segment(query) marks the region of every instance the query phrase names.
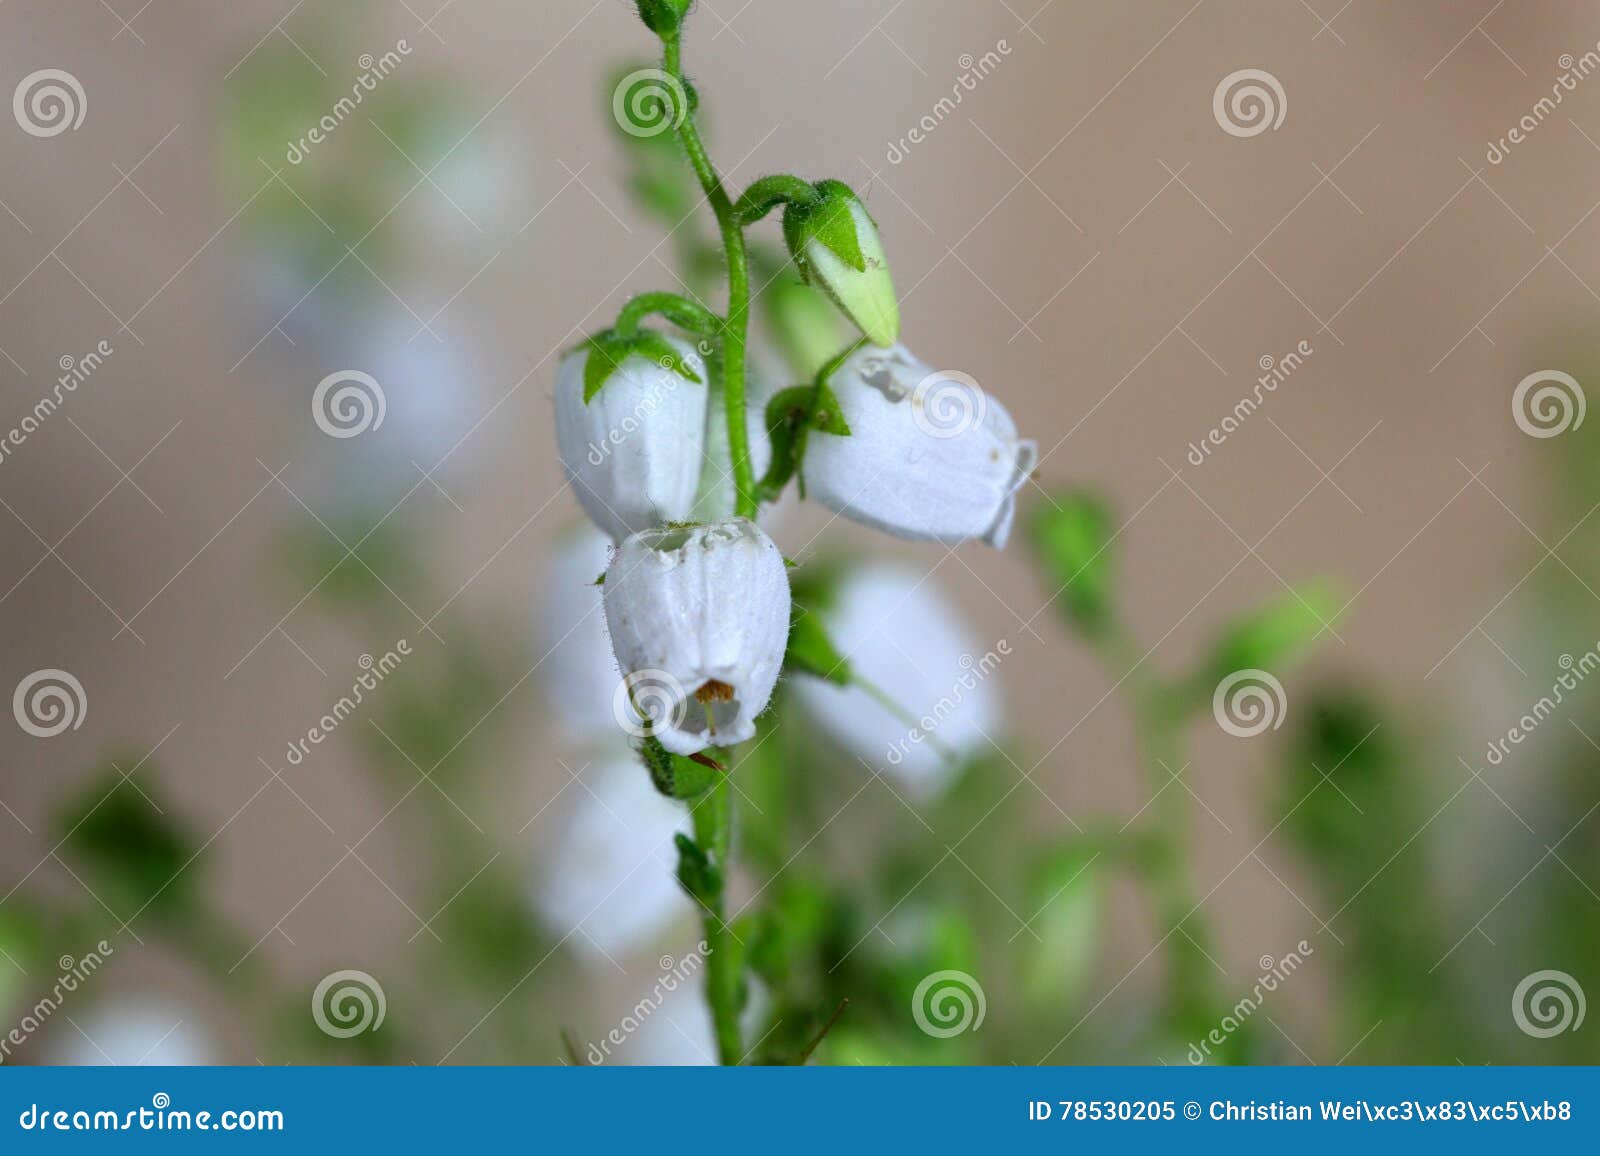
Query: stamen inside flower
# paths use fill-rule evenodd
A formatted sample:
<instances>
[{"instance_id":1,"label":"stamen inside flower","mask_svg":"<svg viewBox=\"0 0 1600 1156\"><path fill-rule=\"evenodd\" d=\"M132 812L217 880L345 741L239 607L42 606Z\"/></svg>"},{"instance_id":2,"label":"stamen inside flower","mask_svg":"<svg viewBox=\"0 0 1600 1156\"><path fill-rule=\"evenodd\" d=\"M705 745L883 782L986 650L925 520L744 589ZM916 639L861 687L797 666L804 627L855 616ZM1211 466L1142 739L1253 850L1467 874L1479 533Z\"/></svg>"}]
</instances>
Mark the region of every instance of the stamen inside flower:
<instances>
[{"instance_id":1,"label":"stamen inside flower","mask_svg":"<svg viewBox=\"0 0 1600 1156\"><path fill-rule=\"evenodd\" d=\"M729 725L737 719L740 708L735 696L736 692L734 687L719 680L711 679L702 684L694 693L694 697L705 709L707 734L714 740L718 732L719 723Z\"/></svg>"}]
</instances>

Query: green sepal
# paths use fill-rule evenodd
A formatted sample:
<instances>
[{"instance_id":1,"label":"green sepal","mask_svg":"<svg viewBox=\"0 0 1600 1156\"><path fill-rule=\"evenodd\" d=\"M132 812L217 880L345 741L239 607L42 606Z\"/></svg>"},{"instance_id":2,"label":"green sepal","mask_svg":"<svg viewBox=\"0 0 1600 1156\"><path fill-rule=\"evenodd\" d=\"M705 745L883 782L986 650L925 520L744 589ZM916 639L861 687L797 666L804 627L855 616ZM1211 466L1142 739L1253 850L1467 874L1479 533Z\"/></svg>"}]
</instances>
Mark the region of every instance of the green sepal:
<instances>
[{"instance_id":1,"label":"green sepal","mask_svg":"<svg viewBox=\"0 0 1600 1156\"><path fill-rule=\"evenodd\" d=\"M642 20L648 28L659 36L674 34L679 28L690 6L692 0L637 0L637 9Z\"/></svg>"},{"instance_id":2,"label":"green sepal","mask_svg":"<svg viewBox=\"0 0 1600 1156\"><path fill-rule=\"evenodd\" d=\"M838 649L815 613L797 605L793 610L784 663L786 669L807 674L841 686L851 686L854 673L849 662Z\"/></svg>"},{"instance_id":3,"label":"green sepal","mask_svg":"<svg viewBox=\"0 0 1600 1156\"><path fill-rule=\"evenodd\" d=\"M756 486L758 501L768 502L776 499L790 480L800 473L809 432L813 430L837 436L850 436L850 431L833 391L821 381L809 386L795 386L778 392L768 402L765 418L772 454L767 472ZM799 487L804 497L804 482L802 474Z\"/></svg>"},{"instance_id":4,"label":"green sepal","mask_svg":"<svg viewBox=\"0 0 1600 1156\"><path fill-rule=\"evenodd\" d=\"M713 765L668 752L656 738L647 735L639 748L639 752L657 790L666 796L683 800L693 799L703 794L712 784L717 771Z\"/></svg>"},{"instance_id":5,"label":"green sepal","mask_svg":"<svg viewBox=\"0 0 1600 1156\"><path fill-rule=\"evenodd\" d=\"M1068 623L1089 637L1100 637L1112 623L1114 611L1112 603L1114 570L1110 547L1113 531L1110 509L1102 498L1090 492L1080 491L1053 495L1048 504L1036 508L1029 522L1029 535L1049 585L1057 590L1056 598Z\"/></svg>"},{"instance_id":6,"label":"green sepal","mask_svg":"<svg viewBox=\"0 0 1600 1156\"><path fill-rule=\"evenodd\" d=\"M654 361L660 366L695 384L701 384L702 380L691 368L665 336L654 330L645 329L625 336L608 329L587 339L583 346L589 352L584 368L584 403L588 403L630 356L642 356Z\"/></svg>"},{"instance_id":7,"label":"green sepal","mask_svg":"<svg viewBox=\"0 0 1600 1156\"><path fill-rule=\"evenodd\" d=\"M841 182L826 179L814 185L821 197L815 204L804 205L791 201L784 210L783 229L786 243L804 278L810 282L809 264L804 257L806 245L814 239L833 253L850 268L858 272L866 272L867 264L859 239L851 206L860 202L853 191Z\"/></svg>"},{"instance_id":8,"label":"green sepal","mask_svg":"<svg viewBox=\"0 0 1600 1156\"><path fill-rule=\"evenodd\" d=\"M679 853L677 877L680 884L689 896L703 906L709 906L720 893L722 886L722 875L720 870L694 840L680 832L673 837Z\"/></svg>"}]
</instances>

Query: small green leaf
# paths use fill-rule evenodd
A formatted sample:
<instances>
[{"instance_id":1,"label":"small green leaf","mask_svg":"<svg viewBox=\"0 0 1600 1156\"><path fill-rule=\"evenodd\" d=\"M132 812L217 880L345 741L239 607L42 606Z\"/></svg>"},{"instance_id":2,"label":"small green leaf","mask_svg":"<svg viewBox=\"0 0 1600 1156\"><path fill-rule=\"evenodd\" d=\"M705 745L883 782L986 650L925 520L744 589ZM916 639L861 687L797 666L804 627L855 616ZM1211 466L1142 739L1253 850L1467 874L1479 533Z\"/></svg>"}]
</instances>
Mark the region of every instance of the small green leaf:
<instances>
[{"instance_id":1,"label":"small green leaf","mask_svg":"<svg viewBox=\"0 0 1600 1156\"><path fill-rule=\"evenodd\" d=\"M708 905L720 893L722 885L721 872L697 843L681 832L675 835L674 841L679 853L679 862L677 872L678 881L688 895L702 905Z\"/></svg>"},{"instance_id":2,"label":"small green leaf","mask_svg":"<svg viewBox=\"0 0 1600 1156\"><path fill-rule=\"evenodd\" d=\"M583 399L586 405L594 397L627 357L627 343L608 331L590 338L585 343L588 353L584 368L584 388Z\"/></svg>"},{"instance_id":3,"label":"small green leaf","mask_svg":"<svg viewBox=\"0 0 1600 1156\"><path fill-rule=\"evenodd\" d=\"M1310 582L1296 588L1269 604L1238 619L1224 630L1214 647L1210 667L1211 675L1219 679L1240 670L1252 669L1277 670L1292 660L1337 620L1343 603L1330 583Z\"/></svg>"},{"instance_id":4,"label":"small green leaf","mask_svg":"<svg viewBox=\"0 0 1600 1156\"><path fill-rule=\"evenodd\" d=\"M1029 534L1048 583L1056 591L1055 600L1071 625L1089 637L1100 636L1111 623L1114 610L1112 604L1113 560L1110 549L1113 522L1107 504L1097 495L1080 491L1054 495L1046 505L1036 507L1029 525Z\"/></svg>"},{"instance_id":5,"label":"small green leaf","mask_svg":"<svg viewBox=\"0 0 1600 1156\"><path fill-rule=\"evenodd\" d=\"M832 641L817 614L797 606L791 618L791 627L785 657L785 667L843 686L851 685L853 674L850 664Z\"/></svg>"},{"instance_id":6,"label":"small green leaf","mask_svg":"<svg viewBox=\"0 0 1600 1156\"><path fill-rule=\"evenodd\" d=\"M836 436L849 436L851 432L848 424L844 418L837 398L831 389L824 383L819 382L814 388L810 402L811 407L808 418L811 428Z\"/></svg>"}]
</instances>

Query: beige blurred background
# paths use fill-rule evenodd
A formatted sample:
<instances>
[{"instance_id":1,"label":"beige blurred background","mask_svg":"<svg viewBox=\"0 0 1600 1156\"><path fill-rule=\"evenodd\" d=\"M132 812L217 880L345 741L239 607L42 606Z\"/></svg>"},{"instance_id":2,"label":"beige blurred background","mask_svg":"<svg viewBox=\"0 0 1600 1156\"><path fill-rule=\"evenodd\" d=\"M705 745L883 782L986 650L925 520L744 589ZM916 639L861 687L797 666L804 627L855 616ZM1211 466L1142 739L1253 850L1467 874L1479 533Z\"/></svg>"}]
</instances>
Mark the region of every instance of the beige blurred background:
<instances>
[{"instance_id":1,"label":"beige blurred background","mask_svg":"<svg viewBox=\"0 0 1600 1156\"><path fill-rule=\"evenodd\" d=\"M1302 679L1333 671L1367 681L1480 758L1479 718L1551 681L1499 601L1538 558L1538 441L1511 421L1512 388L1593 325L1600 281L1600 81L1585 82L1499 166L1484 154L1600 35L1595 11L1571 4L1166 3L699 0L686 50L717 156L735 186L778 168L852 181L880 222L903 300L904 340L927 361L973 374L1041 445L1040 483L1101 487L1119 503L1123 594L1155 664L1176 669L1229 616L1313 575L1335 576L1354 601ZM0 89L45 66L70 70L88 97L82 127L45 140L0 125L0 428L12 425L51 387L58 361L109 341L115 353L0 469L0 618L5 688L40 667L72 670L88 694L82 728L45 742L6 726L0 782L0 887L78 894L49 839L52 801L113 751L180 804L208 848L223 908L275 968L310 981L357 955L405 966L425 848L415 810L450 805L425 786L396 806L357 771L356 741L344 735L295 768L283 752L348 684L358 657L394 644L322 613L270 557L278 534L331 518L323 480L351 446L316 433L308 399L331 363L310 339L323 298L275 297L244 223L266 198L287 206L297 171L272 155L242 195L220 178L219 113L250 56L296 42L307 68L354 76L353 55L409 41L406 73L439 75L467 113L474 170L424 179L366 243L408 246L404 272L374 294L405 344L447 347L467 386L450 422L462 439L430 481L408 468L373 483L395 522L426 534L431 602L405 574L382 574L421 663L473 630L525 631L520 665L498 672L481 708L504 732L490 786L458 799L483 859L533 859L542 827L519 829L570 781L551 753L554 707L538 675L535 614L549 542L578 516L555 457L548 410L555 351L605 322L629 292L672 284L659 231L627 206L602 95L608 70L650 47L624 0L414 0L391 3L11 0L0 12ZM1133 769L1131 724L1099 669L1058 627L1024 552L901 546L834 522L826 535L929 564L988 639L1008 638L1015 652L1002 674L1016 744L1049 798L1077 818L1132 815L1149 796ZM1194 874L1230 972L1285 947L1328 916L1273 836L1269 747L1198 730L1191 781L1218 821L1198 814ZM1446 762L1423 791L1465 862L1508 834L1501 804ZM1243 67L1271 71L1288 98L1282 126L1247 139L1222 132L1211 107L1218 80ZM1185 455L1253 385L1261 357L1281 357L1304 339L1315 352L1200 468ZM1097 971L1101 988L1154 983L1146 918L1129 907ZM976 58L1005 46L1001 64L896 164L887 155ZM117 982L186 990L159 948L130 947ZM318 149L388 148L358 112ZM252 1059L251 1039L216 1005L206 1012L230 1059ZM805 556L825 518L809 509L781 529L780 544ZM1498 784L1513 803L1539 789L1526 780Z\"/></svg>"}]
</instances>

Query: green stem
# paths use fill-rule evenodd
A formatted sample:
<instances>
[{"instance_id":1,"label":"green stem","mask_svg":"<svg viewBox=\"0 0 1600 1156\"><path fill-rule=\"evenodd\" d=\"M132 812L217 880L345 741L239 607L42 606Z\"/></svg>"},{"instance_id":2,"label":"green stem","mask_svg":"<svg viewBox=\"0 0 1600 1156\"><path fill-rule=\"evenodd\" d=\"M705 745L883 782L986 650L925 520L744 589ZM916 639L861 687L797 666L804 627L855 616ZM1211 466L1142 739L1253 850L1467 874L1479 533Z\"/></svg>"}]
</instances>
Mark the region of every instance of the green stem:
<instances>
[{"instance_id":1,"label":"green stem","mask_svg":"<svg viewBox=\"0 0 1600 1156\"><path fill-rule=\"evenodd\" d=\"M615 327L617 334L629 336L635 333L641 321L652 314L659 314L672 323L698 336L713 336L720 327L720 320L698 303L678 294L667 292L647 292L633 297L619 311Z\"/></svg>"},{"instance_id":2,"label":"green stem","mask_svg":"<svg viewBox=\"0 0 1600 1156\"><path fill-rule=\"evenodd\" d=\"M676 131L719 224L727 265L729 292L723 339L723 397L726 410L731 463L737 494L736 515L753 519L758 511L750 452L745 399L746 352L750 299L749 268L744 234L724 185L711 162L699 134L694 113L686 110ZM680 32L663 33L664 70L683 85Z\"/></svg>"},{"instance_id":3,"label":"green stem","mask_svg":"<svg viewBox=\"0 0 1600 1156\"><path fill-rule=\"evenodd\" d=\"M1168 1013L1171 1026L1181 1038L1207 1030L1214 1005L1211 991L1209 947L1211 939L1189 881L1190 830L1192 823L1191 795L1184 785L1187 766L1181 734L1184 712L1173 689L1143 668L1141 658L1125 634L1115 627L1100 647L1110 668L1129 683L1148 788L1159 799L1140 858L1158 919L1167 932L1170 963Z\"/></svg>"},{"instance_id":4,"label":"green stem","mask_svg":"<svg viewBox=\"0 0 1600 1156\"><path fill-rule=\"evenodd\" d=\"M739 995L741 960L725 915L726 878L730 865L732 834L731 790L727 772L717 775L710 792L695 808L694 815L697 842L709 855L716 869L718 882L713 893L704 898L703 927L708 950L707 971L707 998L711 1009L720 1062L725 1065L738 1065L743 1054L739 1014Z\"/></svg>"}]
</instances>

